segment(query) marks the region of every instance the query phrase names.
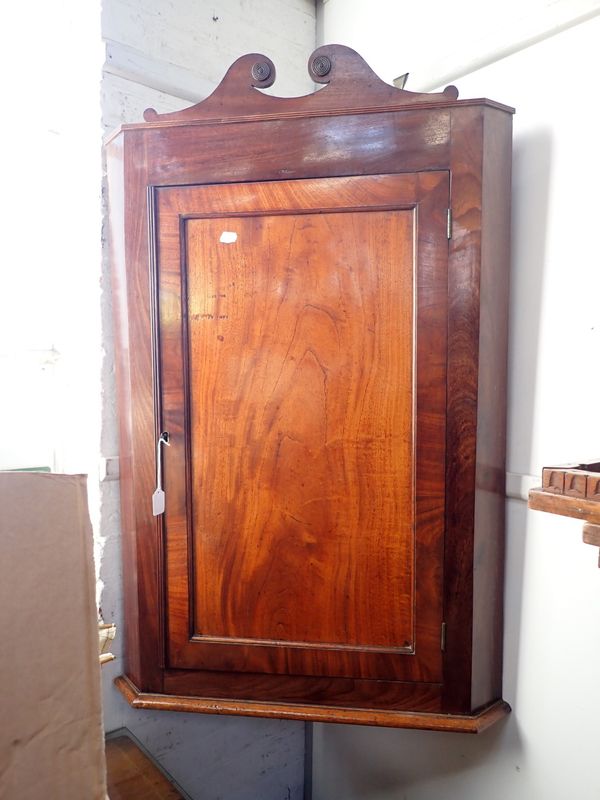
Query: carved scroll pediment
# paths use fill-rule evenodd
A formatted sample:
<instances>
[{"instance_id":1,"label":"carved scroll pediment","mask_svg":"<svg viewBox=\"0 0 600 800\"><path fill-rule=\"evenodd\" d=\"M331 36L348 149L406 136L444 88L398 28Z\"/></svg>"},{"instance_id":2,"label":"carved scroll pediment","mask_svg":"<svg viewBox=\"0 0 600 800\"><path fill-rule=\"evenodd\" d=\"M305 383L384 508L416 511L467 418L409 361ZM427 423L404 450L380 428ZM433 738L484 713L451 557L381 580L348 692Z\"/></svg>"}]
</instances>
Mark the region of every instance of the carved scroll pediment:
<instances>
[{"instance_id":1,"label":"carved scroll pediment","mask_svg":"<svg viewBox=\"0 0 600 800\"><path fill-rule=\"evenodd\" d=\"M262 115L305 114L388 107L393 109L417 103L445 103L457 100L458 92L454 86L449 86L441 93L419 93L397 88L382 81L355 50L341 45L325 45L313 52L308 61L309 76L317 83L324 84L324 88L300 97L277 97L260 91L273 85L276 77L275 66L269 57L254 53L244 55L234 62L214 92L201 102L177 112L159 114L153 109L147 109L143 115L147 122L156 121L191 122Z\"/></svg>"}]
</instances>

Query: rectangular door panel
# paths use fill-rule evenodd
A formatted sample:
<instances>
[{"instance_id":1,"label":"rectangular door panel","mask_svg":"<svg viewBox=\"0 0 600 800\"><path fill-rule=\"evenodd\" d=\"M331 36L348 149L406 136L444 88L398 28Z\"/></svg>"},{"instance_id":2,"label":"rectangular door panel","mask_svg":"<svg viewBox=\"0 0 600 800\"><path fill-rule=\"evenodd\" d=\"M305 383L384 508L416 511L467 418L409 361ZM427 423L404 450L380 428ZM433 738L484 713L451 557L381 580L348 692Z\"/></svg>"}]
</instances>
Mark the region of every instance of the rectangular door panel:
<instances>
[{"instance_id":1,"label":"rectangular door panel","mask_svg":"<svg viewBox=\"0 0 600 800\"><path fill-rule=\"evenodd\" d=\"M444 492L446 297L448 174L441 172L155 190L158 398L163 427L171 433L171 446L165 456L166 639L168 664L172 668L428 681L441 680L442 579Z\"/></svg>"},{"instance_id":2,"label":"rectangular door panel","mask_svg":"<svg viewBox=\"0 0 600 800\"><path fill-rule=\"evenodd\" d=\"M413 648L414 549L413 544L413 210L281 215L188 220L186 260L194 553L194 634L198 636L381 648Z\"/></svg>"}]
</instances>

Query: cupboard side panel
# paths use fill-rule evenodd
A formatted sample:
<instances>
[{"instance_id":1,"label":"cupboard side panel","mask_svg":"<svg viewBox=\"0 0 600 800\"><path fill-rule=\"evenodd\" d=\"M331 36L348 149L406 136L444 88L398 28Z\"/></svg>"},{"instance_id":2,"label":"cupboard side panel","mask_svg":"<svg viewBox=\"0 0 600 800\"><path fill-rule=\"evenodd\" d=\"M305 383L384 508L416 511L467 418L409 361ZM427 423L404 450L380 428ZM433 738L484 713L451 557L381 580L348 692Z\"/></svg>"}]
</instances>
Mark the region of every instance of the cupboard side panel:
<instances>
[{"instance_id":1,"label":"cupboard side panel","mask_svg":"<svg viewBox=\"0 0 600 800\"><path fill-rule=\"evenodd\" d=\"M455 110L452 117L451 156L451 176L452 237L449 242L448 287L447 454L446 487L445 600L446 644L444 658L444 711L460 713L470 710L472 665L473 555L473 528L475 497L475 461L477 422L477 385L479 326L479 291L481 240L481 219L482 113L479 107Z\"/></svg>"},{"instance_id":2,"label":"cupboard side panel","mask_svg":"<svg viewBox=\"0 0 600 800\"><path fill-rule=\"evenodd\" d=\"M131 377L128 358L129 346L128 312L126 287L125 242L124 151L122 134L107 147L107 171L109 212L109 239L115 342L115 366L118 401L118 416L120 447L119 456L122 554L123 573L129 576L123 585L124 618L133 624L125 624L124 638L127 672L137 685L141 682L139 648L139 632L135 621L138 617L137 586L137 566L135 516L131 479L132 470L131 437L132 426Z\"/></svg>"},{"instance_id":3,"label":"cupboard side panel","mask_svg":"<svg viewBox=\"0 0 600 800\"><path fill-rule=\"evenodd\" d=\"M154 485L154 427L149 290L147 205L145 179L142 168L145 148L141 136L126 134L109 147L108 156L114 312L117 332L115 345L120 435L120 479L126 651L126 672L139 687L149 691L161 691L159 621L161 616L159 602L159 568L160 533L156 520L152 517L150 500Z\"/></svg>"},{"instance_id":4,"label":"cupboard side panel","mask_svg":"<svg viewBox=\"0 0 600 800\"><path fill-rule=\"evenodd\" d=\"M473 667L471 705L474 710L500 697L502 692L502 648L505 506L506 405L509 272L510 260L510 208L512 116L496 109L484 109L482 233L480 295L479 369L476 475L474 524L473 629Z\"/></svg>"}]
</instances>

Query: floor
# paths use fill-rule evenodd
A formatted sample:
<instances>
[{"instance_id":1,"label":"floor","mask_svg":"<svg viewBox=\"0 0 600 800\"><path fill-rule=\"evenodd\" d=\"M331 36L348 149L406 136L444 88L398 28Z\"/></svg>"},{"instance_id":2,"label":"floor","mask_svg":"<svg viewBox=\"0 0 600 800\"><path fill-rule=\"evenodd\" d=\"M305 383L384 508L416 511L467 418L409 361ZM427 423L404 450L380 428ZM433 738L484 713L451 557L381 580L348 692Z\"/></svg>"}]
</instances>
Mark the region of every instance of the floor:
<instances>
[{"instance_id":1,"label":"floor","mask_svg":"<svg viewBox=\"0 0 600 800\"><path fill-rule=\"evenodd\" d=\"M142 750L128 733L108 736L106 742L106 753L108 793L110 800L184 800L184 795L179 792L168 778Z\"/></svg>"}]
</instances>

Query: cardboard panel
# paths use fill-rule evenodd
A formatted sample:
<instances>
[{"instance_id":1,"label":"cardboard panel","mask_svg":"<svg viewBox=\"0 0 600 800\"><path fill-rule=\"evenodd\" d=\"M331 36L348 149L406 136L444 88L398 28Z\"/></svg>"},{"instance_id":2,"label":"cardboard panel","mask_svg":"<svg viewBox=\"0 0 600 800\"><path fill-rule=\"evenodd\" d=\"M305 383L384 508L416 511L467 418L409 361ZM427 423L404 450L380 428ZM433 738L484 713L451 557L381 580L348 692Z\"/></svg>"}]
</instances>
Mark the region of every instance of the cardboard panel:
<instances>
[{"instance_id":1,"label":"cardboard panel","mask_svg":"<svg viewBox=\"0 0 600 800\"><path fill-rule=\"evenodd\" d=\"M0 725L0 797L24 800L104 800L106 794L101 712L97 619L95 601L91 527L88 514L85 476L35 473L0 473L0 628L2 635L0 666L2 721Z\"/></svg>"}]
</instances>

